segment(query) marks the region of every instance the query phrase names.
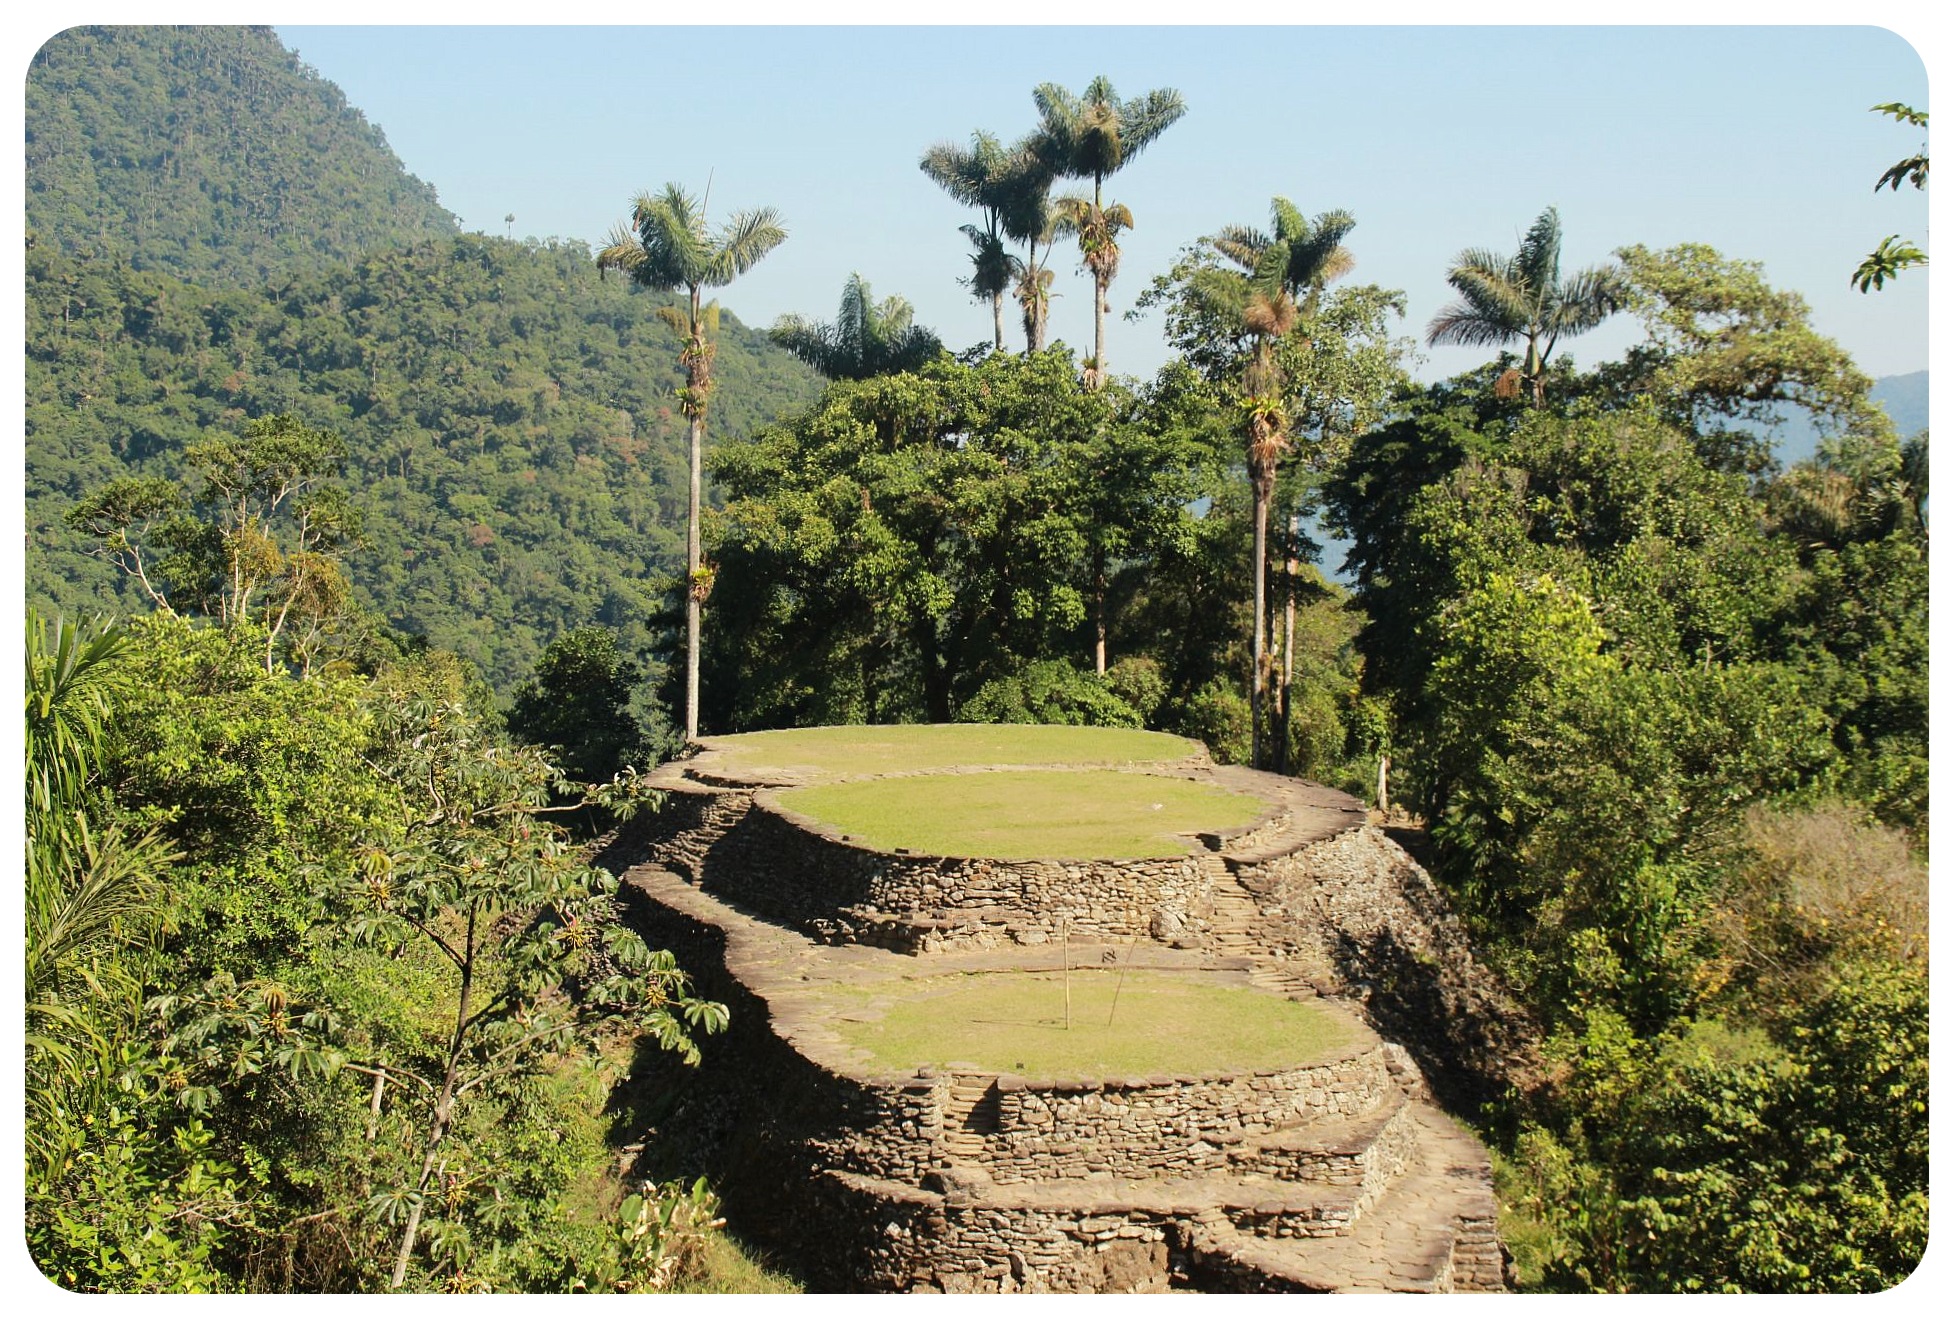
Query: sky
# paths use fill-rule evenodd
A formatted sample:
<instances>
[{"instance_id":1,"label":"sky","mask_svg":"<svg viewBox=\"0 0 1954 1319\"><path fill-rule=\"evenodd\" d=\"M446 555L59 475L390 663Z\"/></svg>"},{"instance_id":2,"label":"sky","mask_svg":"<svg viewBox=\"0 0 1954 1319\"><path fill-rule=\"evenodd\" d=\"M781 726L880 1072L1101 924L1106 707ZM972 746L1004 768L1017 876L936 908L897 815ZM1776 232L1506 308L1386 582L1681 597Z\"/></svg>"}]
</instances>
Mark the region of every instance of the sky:
<instances>
[{"instance_id":1,"label":"sky","mask_svg":"<svg viewBox=\"0 0 1954 1319\"><path fill-rule=\"evenodd\" d=\"M1879 27L1145 27L839 28L335 27L277 24L279 36L378 124L408 169L432 185L466 230L600 242L638 192L675 182L708 198L711 217L766 204L780 211L790 239L720 296L728 310L760 327L787 312L831 320L847 275L859 271L879 297L900 293L953 348L989 339L991 313L958 285L970 250L957 226L975 219L918 171L924 149L986 129L1010 139L1034 127L1033 86L1051 80L1076 91L1103 73L1124 97L1172 86L1188 112L1106 186L1136 217L1111 294L1108 355L1114 371L1148 375L1168 357L1157 318L1123 320L1134 299L1184 246L1228 223L1267 224L1271 197L1355 214L1353 279L1405 292L1404 334L1417 336L1451 295L1443 276L1464 247L1509 251L1547 205L1562 215L1564 272L1605 261L1616 247L1696 242L1762 265L1771 284L1805 294L1817 325L1876 377L1927 367L1927 271L1913 270L1869 296L1847 286L1851 270L1884 235L1899 233L1927 247L1927 192L1872 190L1883 169L1920 148L1926 134L1867 109L1892 100L1927 108L1927 68L1906 39ZM1051 337L1090 351L1091 284L1065 246L1057 254ZM1641 335L1620 317L1564 349L1583 365L1617 355ZM1484 350L1420 347L1419 377L1439 379L1484 361Z\"/></svg>"}]
</instances>

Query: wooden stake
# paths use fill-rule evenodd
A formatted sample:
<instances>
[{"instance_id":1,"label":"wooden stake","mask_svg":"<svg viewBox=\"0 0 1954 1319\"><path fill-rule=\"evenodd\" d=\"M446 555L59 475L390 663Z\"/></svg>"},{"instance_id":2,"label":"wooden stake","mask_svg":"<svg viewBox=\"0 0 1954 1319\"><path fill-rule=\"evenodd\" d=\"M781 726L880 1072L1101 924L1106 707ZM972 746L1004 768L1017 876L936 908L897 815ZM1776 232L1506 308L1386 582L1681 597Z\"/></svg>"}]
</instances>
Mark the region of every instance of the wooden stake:
<instances>
[{"instance_id":1,"label":"wooden stake","mask_svg":"<svg viewBox=\"0 0 1954 1319\"><path fill-rule=\"evenodd\" d=\"M1062 917L1061 928L1064 998L1065 1011L1064 1028L1069 1031L1071 1024L1071 1000L1069 980L1069 920Z\"/></svg>"},{"instance_id":2,"label":"wooden stake","mask_svg":"<svg viewBox=\"0 0 1954 1319\"><path fill-rule=\"evenodd\" d=\"M1131 954L1137 942L1137 931L1130 939L1126 958L1121 962L1120 971L1107 1022L1109 1029L1113 1024L1115 1015L1127 968L1130 963Z\"/></svg>"}]
</instances>

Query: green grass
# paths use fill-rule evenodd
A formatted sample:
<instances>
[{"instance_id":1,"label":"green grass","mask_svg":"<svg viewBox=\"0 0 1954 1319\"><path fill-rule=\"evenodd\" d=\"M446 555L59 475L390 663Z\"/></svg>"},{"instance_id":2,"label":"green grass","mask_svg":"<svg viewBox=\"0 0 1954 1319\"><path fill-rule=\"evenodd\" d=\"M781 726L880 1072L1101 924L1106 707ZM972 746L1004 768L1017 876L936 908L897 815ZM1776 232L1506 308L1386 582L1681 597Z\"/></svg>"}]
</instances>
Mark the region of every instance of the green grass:
<instances>
[{"instance_id":1,"label":"green grass","mask_svg":"<svg viewBox=\"0 0 1954 1319\"><path fill-rule=\"evenodd\" d=\"M1071 1026L1065 1025L1065 976L1059 971L1010 971L964 974L829 990L833 1027L849 1042L896 1071L966 1062L981 1071L1016 1073L1038 1081L1070 1076L1107 1077L1159 1074L1218 1074L1312 1064L1355 1041L1349 1021L1319 1006L1193 978L1145 972L1128 973L1122 989L1116 970L1074 970L1070 974Z\"/></svg>"},{"instance_id":2,"label":"green grass","mask_svg":"<svg viewBox=\"0 0 1954 1319\"><path fill-rule=\"evenodd\" d=\"M707 745L722 752L725 767L737 771L788 769L812 776L862 775L945 768L962 765L1119 765L1175 761L1200 750L1200 744L1171 735L1137 730L1070 726L953 724L923 725L838 726L771 731L704 739Z\"/></svg>"},{"instance_id":3,"label":"green grass","mask_svg":"<svg viewBox=\"0 0 1954 1319\"><path fill-rule=\"evenodd\" d=\"M827 823L869 846L938 855L1016 859L1037 857L1122 859L1175 856L1189 851L1188 839L1173 836L1183 831L1225 829L1250 823L1269 808L1261 799L1195 781L1107 770L1029 770L857 780L782 791L780 801L788 808Z\"/></svg>"}]
</instances>

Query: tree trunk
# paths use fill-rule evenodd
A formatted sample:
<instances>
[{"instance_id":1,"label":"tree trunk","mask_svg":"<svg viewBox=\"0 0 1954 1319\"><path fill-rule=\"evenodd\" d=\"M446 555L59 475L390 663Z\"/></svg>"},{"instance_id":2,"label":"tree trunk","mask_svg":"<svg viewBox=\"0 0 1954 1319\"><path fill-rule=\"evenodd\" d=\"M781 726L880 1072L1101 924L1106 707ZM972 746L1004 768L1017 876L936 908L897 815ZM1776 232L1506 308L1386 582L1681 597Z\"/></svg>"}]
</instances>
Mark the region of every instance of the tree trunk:
<instances>
[{"instance_id":1,"label":"tree trunk","mask_svg":"<svg viewBox=\"0 0 1954 1319\"><path fill-rule=\"evenodd\" d=\"M1106 671L1107 638L1105 552L1103 547L1095 547L1094 556L1095 661L1095 672L1102 677Z\"/></svg>"},{"instance_id":2,"label":"tree trunk","mask_svg":"<svg viewBox=\"0 0 1954 1319\"><path fill-rule=\"evenodd\" d=\"M375 1072L369 1110L369 1117L365 1131L365 1140L370 1144L376 1139L380 1120L385 1084L385 1073Z\"/></svg>"},{"instance_id":3,"label":"tree trunk","mask_svg":"<svg viewBox=\"0 0 1954 1319\"><path fill-rule=\"evenodd\" d=\"M1253 578L1253 615L1254 619L1252 677L1251 722L1252 736L1251 767L1260 769L1263 761L1262 738L1266 686L1266 657L1267 645L1265 603L1266 532L1269 497L1259 480L1255 482L1254 503Z\"/></svg>"},{"instance_id":4,"label":"tree trunk","mask_svg":"<svg viewBox=\"0 0 1954 1319\"><path fill-rule=\"evenodd\" d=\"M704 417L702 412L689 420L690 470L687 533L687 662L686 685L686 737L688 742L696 740L698 733L699 671L701 604L695 589L701 562L700 516L702 453Z\"/></svg>"},{"instance_id":5,"label":"tree trunk","mask_svg":"<svg viewBox=\"0 0 1954 1319\"><path fill-rule=\"evenodd\" d=\"M1004 298L1002 290L992 294L992 299L994 318L994 342L995 350L1000 352L1004 351L1004 321L1002 305Z\"/></svg>"},{"instance_id":6,"label":"tree trunk","mask_svg":"<svg viewBox=\"0 0 1954 1319\"><path fill-rule=\"evenodd\" d=\"M1290 773L1289 758L1291 719L1291 691L1293 675L1293 653L1295 630L1295 602L1294 581L1297 565L1295 557L1295 521L1291 517L1285 557L1284 602L1284 634L1281 673L1276 701L1279 713L1279 725L1276 752L1276 767L1278 774Z\"/></svg>"},{"instance_id":7,"label":"tree trunk","mask_svg":"<svg viewBox=\"0 0 1954 1319\"><path fill-rule=\"evenodd\" d=\"M439 1143L445 1134L445 1125L440 1116L443 1110L438 1108L436 1118L430 1132L429 1144L417 1188L417 1192L396 1255L390 1286L393 1291L402 1287L417 1237L427 1190L432 1178Z\"/></svg>"},{"instance_id":8,"label":"tree trunk","mask_svg":"<svg viewBox=\"0 0 1954 1319\"><path fill-rule=\"evenodd\" d=\"M1094 368L1088 379L1090 388L1096 391L1102 387L1107 377L1104 341L1106 303L1108 283L1095 274L1095 292L1094 321L1095 331Z\"/></svg>"},{"instance_id":9,"label":"tree trunk","mask_svg":"<svg viewBox=\"0 0 1954 1319\"><path fill-rule=\"evenodd\" d=\"M397 1291L402 1285L417 1237L427 1191L433 1176L439 1147L449 1127L471 1004L478 911L470 908L464 946L465 955L460 962L461 975L455 1028L451 1038L442 1089L434 1107L425 1156L416 1194L395 1260L391 1288Z\"/></svg>"}]
</instances>

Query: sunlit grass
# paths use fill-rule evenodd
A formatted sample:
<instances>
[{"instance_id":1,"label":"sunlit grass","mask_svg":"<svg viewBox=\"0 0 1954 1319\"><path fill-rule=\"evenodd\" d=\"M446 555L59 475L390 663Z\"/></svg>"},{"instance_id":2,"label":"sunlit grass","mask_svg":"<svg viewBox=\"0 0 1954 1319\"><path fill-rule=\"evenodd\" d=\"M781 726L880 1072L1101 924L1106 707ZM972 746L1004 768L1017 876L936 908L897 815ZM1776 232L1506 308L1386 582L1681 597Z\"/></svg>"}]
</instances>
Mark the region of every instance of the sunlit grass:
<instances>
[{"instance_id":1,"label":"sunlit grass","mask_svg":"<svg viewBox=\"0 0 1954 1319\"><path fill-rule=\"evenodd\" d=\"M814 776L879 774L967 765L1037 765L1050 764L1117 765L1176 761L1200 750L1199 743L1166 734L1128 729L1034 725L915 725L838 726L769 731L705 739L724 756L722 763L732 770L787 769Z\"/></svg>"},{"instance_id":2,"label":"sunlit grass","mask_svg":"<svg viewBox=\"0 0 1954 1319\"><path fill-rule=\"evenodd\" d=\"M830 990L833 1026L844 1039L895 1071L965 1062L981 1071L1014 1073L1035 1079L1166 1074L1220 1074L1306 1065L1325 1060L1356 1040L1348 1019L1322 1007L1244 988L1217 985L1194 978L1144 972L1129 973L1122 987L1117 970L1073 970L1068 976L1059 971L1005 971L956 975ZM1070 1027L1066 1023L1066 986L1070 983Z\"/></svg>"},{"instance_id":3,"label":"sunlit grass","mask_svg":"<svg viewBox=\"0 0 1954 1319\"><path fill-rule=\"evenodd\" d=\"M1017 859L1038 857L1124 859L1174 856L1190 850L1184 831L1226 829L1250 823L1268 808L1260 799L1197 781L1107 770L1034 770L914 776L823 784L781 792L780 801L785 807L830 824L868 846L940 855Z\"/></svg>"}]
</instances>

